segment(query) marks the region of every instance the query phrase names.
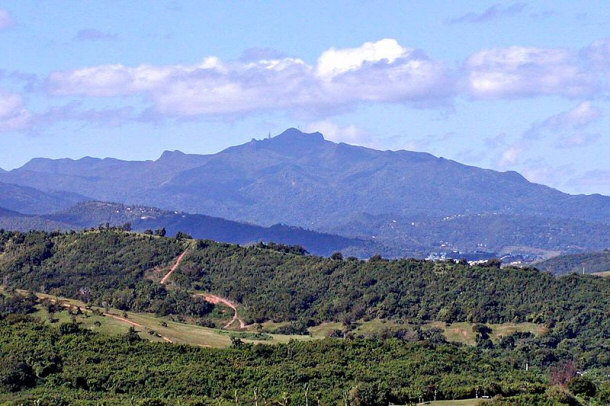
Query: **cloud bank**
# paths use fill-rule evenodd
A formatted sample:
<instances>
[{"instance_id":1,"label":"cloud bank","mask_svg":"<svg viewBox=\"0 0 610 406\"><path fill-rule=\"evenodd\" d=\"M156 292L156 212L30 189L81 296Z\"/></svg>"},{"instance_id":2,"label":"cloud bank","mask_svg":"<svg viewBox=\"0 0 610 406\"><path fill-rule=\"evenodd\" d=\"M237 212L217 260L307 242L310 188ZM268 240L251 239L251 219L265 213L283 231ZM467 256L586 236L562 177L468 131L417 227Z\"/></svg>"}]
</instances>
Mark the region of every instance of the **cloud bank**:
<instances>
[{"instance_id":1,"label":"cloud bank","mask_svg":"<svg viewBox=\"0 0 610 406\"><path fill-rule=\"evenodd\" d=\"M7 131L18 130L26 127L29 123L31 118L31 114L24 106L21 96L10 93L4 93L0 91L0 131Z\"/></svg>"},{"instance_id":2,"label":"cloud bank","mask_svg":"<svg viewBox=\"0 0 610 406\"><path fill-rule=\"evenodd\" d=\"M101 65L51 73L46 80L46 91L55 96L107 97L135 95L143 97L150 105L152 111L159 116L184 117L245 113L274 110L314 112L318 120L361 103L408 103L414 106L434 106L445 105L461 95L475 99L507 99L555 96L575 99L607 96L610 73L610 39L599 40L584 49L542 48L516 46L481 50L470 56L461 67L451 68L442 62L431 59L420 50L403 46L393 39L385 39L375 42L367 42L356 48L329 49L320 54L314 66L298 58L275 55L270 52L256 53L247 58L226 62L214 57L207 57L202 62L191 65L141 65L132 67L119 64Z\"/></svg>"},{"instance_id":3,"label":"cloud bank","mask_svg":"<svg viewBox=\"0 0 610 406\"><path fill-rule=\"evenodd\" d=\"M368 42L357 48L328 50L321 54L315 67L300 59L288 57L250 61L224 62L215 57L208 57L198 64L161 66L145 65L130 67L119 64L96 66L52 73L47 79L47 89L51 95L101 97L140 95L152 103L155 112L170 116L189 116L243 113L265 110L283 109L328 110L345 108L361 102L431 102L446 99L453 95L454 83L446 66L429 58L420 51L403 47L391 38L375 42Z\"/></svg>"}]
</instances>

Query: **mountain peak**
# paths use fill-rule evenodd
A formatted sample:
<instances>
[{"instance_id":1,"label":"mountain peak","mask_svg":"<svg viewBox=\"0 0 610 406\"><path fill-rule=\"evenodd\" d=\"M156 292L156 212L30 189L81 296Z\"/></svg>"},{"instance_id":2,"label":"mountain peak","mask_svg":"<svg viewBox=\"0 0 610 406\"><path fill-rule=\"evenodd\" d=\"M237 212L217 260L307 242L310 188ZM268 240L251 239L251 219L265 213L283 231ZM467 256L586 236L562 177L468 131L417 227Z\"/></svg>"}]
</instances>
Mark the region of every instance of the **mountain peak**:
<instances>
[{"instance_id":1,"label":"mountain peak","mask_svg":"<svg viewBox=\"0 0 610 406\"><path fill-rule=\"evenodd\" d=\"M318 132L310 133L305 133L295 128L289 128L280 134L272 138L265 139L257 143L257 145L263 148L290 155L295 154L299 154L305 151L318 148L326 143L326 142L322 134Z\"/></svg>"},{"instance_id":2,"label":"mountain peak","mask_svg":"<svg viewBox=\"0 0 610 406\"><path fill-rule=\"evenodd\" d=\"M324 138L322 134L318 132L310 133L305 133L295 128L289 128L272 139L279 140L289 139L294 140L306 140L311 142L320 141L324 141Z\"/></svg>"},{"instance_id":3,"label":"mountain peak","mask_svg":"<svg viewBox=\"0 0 610 406\"><path fill-rule=\"evenodd\" d=\"M158 161L161 161L183 156L186 154L178 150L171 151L167 150L162 153L163 154L159 157Z\"/></svg>"}]
</instances>

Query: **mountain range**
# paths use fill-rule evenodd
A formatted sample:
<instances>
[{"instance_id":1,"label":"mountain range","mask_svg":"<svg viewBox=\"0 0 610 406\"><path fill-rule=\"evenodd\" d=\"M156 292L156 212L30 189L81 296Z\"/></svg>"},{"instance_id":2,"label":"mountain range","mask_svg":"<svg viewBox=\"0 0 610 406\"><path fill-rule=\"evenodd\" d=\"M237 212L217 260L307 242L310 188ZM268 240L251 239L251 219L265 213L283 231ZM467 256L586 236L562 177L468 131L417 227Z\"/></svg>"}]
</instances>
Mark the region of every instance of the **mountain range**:
<instances>
[{"instance_id":1,"label":"mountain range","mask_svg":"<svg viewBox=\"0 0 610 406\"><path fill-rule=\"evenodd\" d=\"M54 159L37 158L14 170L0 173L0 182L25 188L4 194L0 206L29 214L49 213L52 206L57 211L86 200L109 201L131 205L136 204L173 211L203 214L267 227L282 224L374 242L358 254L366 255L375 250L391 256L422 256L433 250L473 251L576 252L610 247L610 197L599 195L570 195L548 187L530 182L516 172L501 172L469 166L421 152L403 151L382 151L325 140L321 133L306 134L296 129L290 129L275 137L253 141L214 154L199 155L165 151L156 161L124 161L111 158ZM35 190L40 196L20 201L18 195Z\"/></svg>"},{"instance_id":2,"label":"mountain range","mask_svg":"<svg viewBox=\"0 0 610 406\"><path fill-rule=\"evenodd\" d=\"M180 232L186 233L195 238L240 244L249 244L259 242L273 242L291 245L299 245L316 255L328 256L337 251L359 250L373 244L363 240L316 232L296 227L277 224L269 227L265 227L208 216L174 211L168 211L150 207L94 201L80 203L57 213L37 215L28 215L0 208L0 228L22 231L34 229L47 231L60 230L78 230L102 226L122 226L128 223L131 229L138 231L165 229L166 233L173 236Z\"/></svg>"}]
</instances>

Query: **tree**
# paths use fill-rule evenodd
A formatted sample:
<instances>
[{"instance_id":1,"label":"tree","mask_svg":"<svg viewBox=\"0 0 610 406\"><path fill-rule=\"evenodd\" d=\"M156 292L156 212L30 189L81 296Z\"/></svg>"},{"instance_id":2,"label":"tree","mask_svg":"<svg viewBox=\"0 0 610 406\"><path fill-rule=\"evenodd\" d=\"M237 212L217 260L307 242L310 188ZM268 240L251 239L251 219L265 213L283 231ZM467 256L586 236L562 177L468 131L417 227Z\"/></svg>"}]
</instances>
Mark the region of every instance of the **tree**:
<instances>
[{"instance_id":1,"label":"tree","mask_svg":"<svg viewBox=\"0 0 610 406\"><path fill-rule=\"evenodd\" d=\"M485 262L482 266L496 268L500 268L502 263L500 259L496 258L491 258Z\"/></svg>"},{"instance_id":2,"label":"tree","mask_svg":"<svg viewBox=\"0 0 610 406\"><path fill-rule=\"evenodd\" d=\"M130 326L128 331L125 335L125 339L130 343L134 343L139 341L141 340L138 334L138 333L133 326Z\"/></svg>"},{"instance_id":3,"label":"tree","mask_svg":"<svg viewBox=\"0 0 610 406\"><path fill-rule=\"evenodd\" d=\"M591 397L595 396L597 389L594 383L588 378L584 376L576 376L567 383L566 388L576 395L585 395Z\"/></svg>"},{"instance_id":4,"label":"tree","mask_svg":"<svg viewBox=\"0 0 610 406\"><path fill-rule=\"evenodd\" d=\"M155 231L155 235L163 237L166 236L166 230L163 226L162 228L158 229Z\"/></svg>"},{"instance_id":5,"label":"tree","mask_svg":"<svg viewBox=\"0 0 610 406\"><path fill-rule=\"evenodd\" d=\"M175 238L179 240L188 239L192 239L192 236L181 231L178 231L175 236Z\"/></svg>"},{"instance_id":6,"label":"tree","mask_svg":"<svg viewBox=\"0 0 610 406\"><path fill-rule=\"evenodd\" d=\"M11 392L15 392L28 387L32 387L35 385L36 379L35 373L32 367L22 360L10 357L0 359L0 386Z\"/></svg>"},{"instance_id":7,"label":"tree","mask_svg":"<svg viewBox=\"0 0 610 406\"><path fill-rule=\"evenodd\" d=\"M333 260L341 261L343 260L343 256L341 252L335 252L329 257Z\"/></svg>"}]
</instances>

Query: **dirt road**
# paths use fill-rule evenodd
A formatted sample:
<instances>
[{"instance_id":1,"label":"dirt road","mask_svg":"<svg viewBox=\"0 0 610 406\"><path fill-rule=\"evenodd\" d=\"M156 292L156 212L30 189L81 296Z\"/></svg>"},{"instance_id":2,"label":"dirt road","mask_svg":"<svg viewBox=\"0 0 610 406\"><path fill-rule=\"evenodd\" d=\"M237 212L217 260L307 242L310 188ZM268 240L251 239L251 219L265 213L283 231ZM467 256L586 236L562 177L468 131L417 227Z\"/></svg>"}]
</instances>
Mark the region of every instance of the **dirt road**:
<instances>
[{"instance_id":1,"label":"dirt road","mask_svg":"<svg viewBox=\"0 0 610 406\"><path fill-rule=\"evenodd\" d=\"M230 308L234 311L234 317L222 328L227 328L235 322L236 320L239 321L239 326L241 330L247 327L246 323L242 319L238 317L237 306L236 304L227 299L220 297L216 295L208 294L197 294L194 296L200 296L206 301L210 303L215 304L221 303Z\"/></svg>"},{"instance_id":2,"label":"dirt road","mask_svg":"<svg viewBox=\"0 0 610 406\"><path fill-rule=\"evenodd\" d=\"M161 279L160 284L165 284L167 280L173 273L178 267L184 256L187 254L188 250L185 250L176 260L176 261L165 276Z\"/></svg>"}]
</instances>

